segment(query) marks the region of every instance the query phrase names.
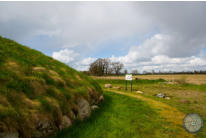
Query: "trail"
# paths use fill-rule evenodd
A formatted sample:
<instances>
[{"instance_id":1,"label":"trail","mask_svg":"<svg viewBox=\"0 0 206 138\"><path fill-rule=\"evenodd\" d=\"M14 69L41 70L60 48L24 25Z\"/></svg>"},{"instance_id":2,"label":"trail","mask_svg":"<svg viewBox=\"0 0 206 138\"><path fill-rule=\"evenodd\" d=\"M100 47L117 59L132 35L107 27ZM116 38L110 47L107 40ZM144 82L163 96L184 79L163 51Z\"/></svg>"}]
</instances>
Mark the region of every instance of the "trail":
<instances>
[{"instance_id":1,"label":"trail","mask_svg":"<svg viewBox=\"0 0 206 138\"><path fill-rule=\"evenodd\" d=\"M185 114L177 110L177 109L166 104L152 99L151 98L147 98L138 94L126 92L117 91L113 90L105 89L107 91L113 92L119 94L128 96L132 97L137 98L148 103L148 104L154 108L155 108L159 111L161 116L163 117L169 122L174 124L174 127L176 127L180 128L181 132L180 131L180 136L178 137L187 137L192 138L195 136L191 134L190 134L184 130L184 128L182 126L183 119L185 116Z\"/></svg>"}]
</instances>

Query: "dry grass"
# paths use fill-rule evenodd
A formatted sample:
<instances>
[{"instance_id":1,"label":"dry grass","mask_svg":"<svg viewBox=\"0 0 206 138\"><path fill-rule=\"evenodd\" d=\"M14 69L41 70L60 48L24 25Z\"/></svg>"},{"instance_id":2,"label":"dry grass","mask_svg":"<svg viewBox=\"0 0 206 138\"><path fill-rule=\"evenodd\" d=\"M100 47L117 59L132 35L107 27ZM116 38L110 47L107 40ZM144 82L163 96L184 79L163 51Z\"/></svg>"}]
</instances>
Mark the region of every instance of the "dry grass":
<instances>
[{"instance_id":1,"label":"dry grass","mask_svg":"<svg viewBox=\"0 0 206 138\"><path fill-rule=\"evenodd\" d=\"M147 79L151 80L162 79L176 83L180 82L185 81L185 83L200 84L206 84L206 75L204 74L194 74L196 75L188 74L183 74L179 75L137 75L133 76L133 79L137 78L142 79ZM100 79L125 79L125 77L123 76L112 76L100 77L96 77L96 76L93 78Z\"/></svg>"}]
</instances>

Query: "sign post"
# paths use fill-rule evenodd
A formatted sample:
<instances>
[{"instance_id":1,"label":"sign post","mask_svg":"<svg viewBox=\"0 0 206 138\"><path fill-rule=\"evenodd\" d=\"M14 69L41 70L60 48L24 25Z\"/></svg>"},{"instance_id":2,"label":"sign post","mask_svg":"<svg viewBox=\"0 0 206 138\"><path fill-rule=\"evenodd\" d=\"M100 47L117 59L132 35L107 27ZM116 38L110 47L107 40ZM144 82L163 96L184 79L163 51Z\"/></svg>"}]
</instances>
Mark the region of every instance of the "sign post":
<instances>
[{"instance_id":1,"label":"sign post","mask_svg":"<svg viewBox=\"0 0 206 138\"><path fill-rule=\"evenodd\" d=\"M127 80L125 80L125 89L127 92Z\"/></svg>"},{"instance_id":2,"label":"sign post","mask_svg":"<svg viewBox=\"0 0 206 138\"><path fill-rule=\"evenodd\" d=\"M127 92L127 80L130 80L131 82L131 93L132 91L132 74L126 74L125 79L126 83L125 81L125 89Z\"/></svg>"}]
</instances>

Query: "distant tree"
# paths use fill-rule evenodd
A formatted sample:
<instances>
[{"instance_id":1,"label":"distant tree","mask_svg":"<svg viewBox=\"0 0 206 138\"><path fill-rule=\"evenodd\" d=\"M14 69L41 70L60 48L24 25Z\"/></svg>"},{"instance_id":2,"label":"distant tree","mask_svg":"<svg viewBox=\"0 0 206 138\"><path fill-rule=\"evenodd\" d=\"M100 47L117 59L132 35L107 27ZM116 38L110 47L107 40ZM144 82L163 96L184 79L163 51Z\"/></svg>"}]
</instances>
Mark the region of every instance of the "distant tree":
<instances>
[{"instance_id":1,"label":"distant tree","mask_svg":"<svg viewBox=\"0 0 206 138\"><path fill-rule=\"evenodd\" d=\"M155 74L155 72L156 71L152 70L152 74Z\"/></svg>"},{"instance_id":2,"label":"distant tree","mask_svg":"<svg viewBox=\"0 0 206 138\"><path fill-rule=\"evenodd\" d=\"M147 70L146 72L144 69L143 74L147 74Z\"/></svg>"},{"instance_id":3,"label":"distant tree","mask_svg":"<svg viewBox=\"0 0 206 138\"><path fill-rule=\"evenodd\" d=\"M123 68L123 64L119 62L111 62L110 59L107 58L103 59L100 58L98 59L92 63L90 64L89 73L92 75L100 76L105 75L109 75L113 73L113 72L117 75L119 75L122 68Z\"/></svg>"},{"instance_id":4,"label":"distant tree","mask_svg":"<svg viewBox=\"0 0 206 138\"><path fill-rule=\"evenodd\" d=\"M103 65L103 59L100 58L98 59L92 63L90 65L89 72L93 75L102 76L104 74Z\"/></svg>"},{"instance_id":5,"label":"distant tree","mask_svg":"<svg viewBox=\"0 0 206 138\"><path fill-rule=\"evenodd\" d=\"M111 63L109 59L102 59L101 58L97 59L97 60L90 64L90 66L89 70L90 74L100 76L108 74L109 72L110 63Z\"/></svg>"},{"instance_id":6,"label":"distant tree","mask_svg":"<svg viewBox=\"0 0 206 138\"><path fill-rule=\"evenodd\" d=\"M109 74L109 70L111 62L110 59L106 58L104 59L103 59L102 63L103 61L103 66L104 74L108 75Z\"/></svg>"},{"instance_id":7,"label":"distant tree","mask_svg":"<svg viewBox=\"0 0 206 138\"><path fill-rule=\"evenodd\" d=\"M128 74L128 72L126 68L124 71L124 74Z\"/></svg>"},{"instance_id":8,"label":"distant tree","mask_svg":"<svg viewBox=\"0 0 206 138\"><path fill-rule=\"evenodd\" d=\"M118 62L112 62L112 68L116 75L119 75L121 70L122 69L124 65L122 63Z\"/></svg>"},{"instance_id":9,"label":"distant tree","mask_svg":"<svg viewBox=\"0 0 206 138\"><path fill-rule=\"evenodd\" d=\"M138 73L138 70L132 70L132 74L135 75L139 74Z\"/></svg>"}]
</instances>

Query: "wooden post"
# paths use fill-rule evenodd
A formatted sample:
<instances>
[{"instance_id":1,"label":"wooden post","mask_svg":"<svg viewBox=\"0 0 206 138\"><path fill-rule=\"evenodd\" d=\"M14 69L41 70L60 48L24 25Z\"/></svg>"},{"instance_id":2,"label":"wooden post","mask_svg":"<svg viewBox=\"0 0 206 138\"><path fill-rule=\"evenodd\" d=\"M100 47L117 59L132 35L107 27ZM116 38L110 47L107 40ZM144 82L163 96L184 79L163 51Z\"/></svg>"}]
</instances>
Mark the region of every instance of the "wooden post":
<instances>
[{"instance_id":1,"label":"wooden post","mask_svg":"<svg viewBox=\"0 0 206 138\"><path fill-rule=\"evenodd\" d=\"M127 92L127 80L125 80L125 89Z\"/></svg>"},{"instance_id":2,"label":"wooden post","mask_svg":"<svg viewBox=\"0 0 206 138\"><path fill-rule=\"evenodd\" d=\"M132 79L131 81L131 93L132 91Z\"/></svg>"}]
</instances>

